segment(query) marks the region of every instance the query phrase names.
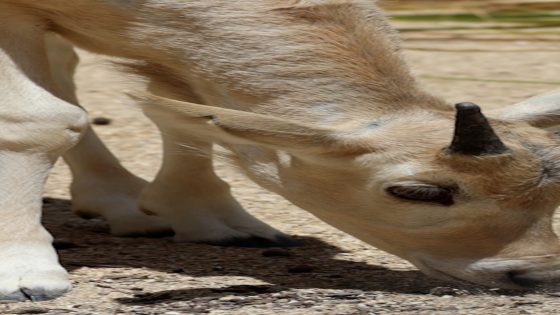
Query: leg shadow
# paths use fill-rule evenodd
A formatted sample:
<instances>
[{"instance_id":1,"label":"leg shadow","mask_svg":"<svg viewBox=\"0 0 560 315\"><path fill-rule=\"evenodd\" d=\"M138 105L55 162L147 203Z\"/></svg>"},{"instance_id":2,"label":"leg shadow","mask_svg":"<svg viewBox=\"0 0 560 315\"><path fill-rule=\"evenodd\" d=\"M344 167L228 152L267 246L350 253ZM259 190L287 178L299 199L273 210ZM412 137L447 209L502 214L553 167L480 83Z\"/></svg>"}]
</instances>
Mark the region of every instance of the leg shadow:
<instances>
[{"instance_id":1,"label":"leg shadow","mask_svg":"<svg viewBox=\"0 0 560 315\"><path fill-rule=\"evenodd\" d=\"M256 248L222 247L199 244L175 244L171 238L117 238L108 234L109 229L106 223L99 219L85 220L72 214L70 210L70 201L66 200L46 198L44 204L44 224L57 240L61 262L70 271L80 267L101 268L105 267L118 268L147 268L161 272L180 273L193 277L232 276L241 277L250 277L264 281L271 285L244 285L221 288L173 290L139 294L133 297L117 299L124 304L150 304L180 300L189 300L194 298L230 295L250 296L292 289L316 288L321 289L335 289L352 290L412 294L429 294L434 287L447 286L468 290L472 294L489 294L488 290L466 284L452 284L432 279L415 270L393 270L367 263L336 259L334 255L344 252L340 249L317 238L297 238L304 241L304 246L272 251ZM510 294L516 295L520 293L501 290L499 294Z\"/></svg>"}]
</instances>

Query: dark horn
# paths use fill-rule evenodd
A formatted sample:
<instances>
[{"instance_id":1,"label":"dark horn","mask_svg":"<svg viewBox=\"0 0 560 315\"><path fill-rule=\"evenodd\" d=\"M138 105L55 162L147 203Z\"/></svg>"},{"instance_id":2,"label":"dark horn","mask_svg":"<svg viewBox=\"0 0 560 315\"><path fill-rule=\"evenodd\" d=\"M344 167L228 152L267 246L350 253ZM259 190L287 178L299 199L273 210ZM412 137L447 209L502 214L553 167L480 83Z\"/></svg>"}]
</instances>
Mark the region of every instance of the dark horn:
<instances>
[{"instance_id":1,"label":"dark horn","mask_svg":"<svg viewBox=\"0 0 560 315\"><path fill-rule=\"evenodd\" d=\"M447 152L451 154L457 154L472 155L476 156L501 154L509 150L496 134L485 117L482 113L478 105L467 102L455 104L456 110L456 115L455 130L453 140L450 146L448 147Z\"/></svg>"}]
</instances>

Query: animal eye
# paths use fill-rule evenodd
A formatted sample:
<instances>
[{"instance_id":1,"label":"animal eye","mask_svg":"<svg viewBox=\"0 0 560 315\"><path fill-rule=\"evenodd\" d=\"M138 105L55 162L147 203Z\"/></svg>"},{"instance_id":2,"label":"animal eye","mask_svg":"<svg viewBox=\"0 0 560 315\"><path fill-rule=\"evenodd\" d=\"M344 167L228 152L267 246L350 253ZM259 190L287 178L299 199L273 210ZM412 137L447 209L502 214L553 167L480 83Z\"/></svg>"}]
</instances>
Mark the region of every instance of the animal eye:
<instances>
[{"instance_id":1,"label":"animal eye","mask_svg":"<svg viewBox=\"0 0 560 315\"><path fill-rule=\"evenodd\" d=\"M391 195L401 199L437 203L446 206L454 205L453 194L456 189L452 187L445 187L428 184L412 183L406 184L406 183L388 187L386 190Z\"/></svg>"}]
</instances>

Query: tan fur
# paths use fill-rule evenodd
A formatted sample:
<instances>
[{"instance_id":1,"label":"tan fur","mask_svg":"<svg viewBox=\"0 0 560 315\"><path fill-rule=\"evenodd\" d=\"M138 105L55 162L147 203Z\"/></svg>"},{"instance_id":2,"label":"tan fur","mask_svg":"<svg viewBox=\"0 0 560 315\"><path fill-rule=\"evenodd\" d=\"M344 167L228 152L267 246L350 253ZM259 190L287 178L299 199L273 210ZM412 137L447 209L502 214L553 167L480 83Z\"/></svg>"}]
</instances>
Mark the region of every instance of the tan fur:
<instances>
[{"instance_id":1,"label":"tan fur","mask_svg":"<svg viewBox=\"0 0 560 315\"><path fill-rule=\"evenodd\" d=\"M64 156L74 172L73 196L84 209L106 217L114 227L122 226L123 218L135 218L134 232L162 228L162 224L149 225L136 207L169 220L178 240L215 242L254 237L274 241L284 235L246 213L230 194L228 185L215 174L208 156L176 154L179 144L209 153L214 142L228 147L240 168L265 188L278 193L332 225L382 249L407 259L428 274L445 279L462 279L491 286L517 287L507 275L515 270L539 281L557 276L560 247L551 227L552 212L560 202L558 195L560 177L556 139L548 131L536 128L558 125L558 94L528 101L489 115L496 132L511 151L499 156L473 156L449 155L445 150L452 138L454 111L449 105L419 88L401 57L398 38L373 0L272 0L256 1L202 0L184 1L162 0L51 1L5 0L0 3L0 16L30 17L38 33L52 31L62 35L76 45L95 52L129 59L128 69L149 79L149 91L172 99L145 94L136 97L163 134L164 158L156 179L148 185L126 172L89 129L81 142ZM392 185L414 183L457 186L454 206L402 200L388 194L386 188ZM69 72L41 83L59 97L75 103ZM109 198L98 201L108 183L114 183ZM95 173L93 183L82 179ZM87 190L92 183L98 190Z\"/></svg>"}]
</instances>

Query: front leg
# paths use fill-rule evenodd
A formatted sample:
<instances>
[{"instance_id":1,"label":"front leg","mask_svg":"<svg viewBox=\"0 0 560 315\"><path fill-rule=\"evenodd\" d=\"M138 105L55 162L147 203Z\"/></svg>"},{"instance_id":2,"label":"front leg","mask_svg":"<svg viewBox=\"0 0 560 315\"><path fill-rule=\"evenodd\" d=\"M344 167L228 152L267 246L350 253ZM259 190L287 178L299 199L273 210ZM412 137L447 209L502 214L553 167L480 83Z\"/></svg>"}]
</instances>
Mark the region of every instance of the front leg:
<instances>
[{"instance_id":1,"label":"front leg","mask_svg":"<svg viewBox=\"0 0 560 315\"><path fill-rule=\"evenodd\" d=\"M256 246L287 246L296 245L295 241L246 212L230 193L229 185L220 179L214 172L211 159L211 144L206 142L181 139L177 139L164 130L168 127L164 121L154 120L162 132L164 156L161 168L154 181L145 188L141 195L140 202L141 208L148 213L157 215L166 219L171 223L176 235L176 241L201 242L223 245ZM181 145L188 146L189 150L181 149Z\"/></svg>"},{"instance_id":2,"label":"front leg","mask_svg":"<svg viewBox=\"0 0 560 315\"><path fill-rule=\"evenodd\" d=\"M87 116L84 111L54 96L57 90L50 74L43 41L44 27L41 21L35 20L26 14L11 11L8 16L0 4L0 17L2 21L0 28L0 217L0 300L39 300L57 297L71 288L66 271L59 263L56 253L51 244L52 238L41 224L41 201L44 185L49 171L60 154L78 142L87 125Z\"/></svg>"},{"instance_id":3,"label":"front leg","mask_svg":"<svg viewBox=\"0 0 560 315\"><path fill-rule=\"evenodd\" d=\"M0 300L8 299L13 300L42 300L56 297L71 289L66 272L60 265L55 251L51 244L52 238L41 224L41 200L42 188L53 161L43 154L37 153L29 154L21 152L14 152L8 151L4 148L0 154L0 164L3 168L0 172L0 213L2 220L0 227Z\"/></svg>"}]
</instances>

